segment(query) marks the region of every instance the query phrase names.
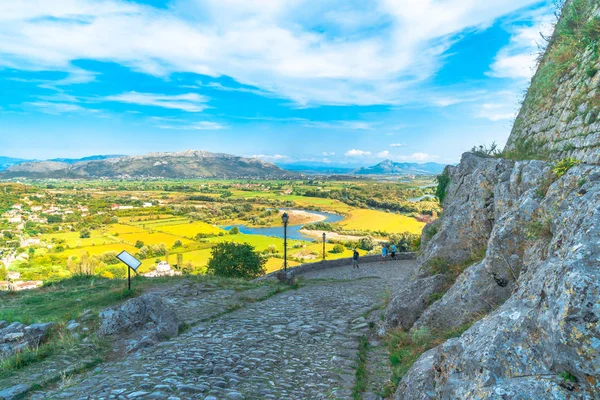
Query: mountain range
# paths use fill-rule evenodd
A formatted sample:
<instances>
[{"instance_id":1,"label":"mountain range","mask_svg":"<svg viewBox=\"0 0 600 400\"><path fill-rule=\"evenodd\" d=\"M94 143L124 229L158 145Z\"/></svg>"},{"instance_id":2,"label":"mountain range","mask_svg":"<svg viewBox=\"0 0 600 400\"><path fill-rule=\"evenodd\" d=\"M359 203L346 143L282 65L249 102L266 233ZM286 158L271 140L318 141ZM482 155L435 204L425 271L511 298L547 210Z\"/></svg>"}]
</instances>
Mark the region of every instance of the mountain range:
<instances>
[{"instance_id":1,"label":"mountain range","mask_svg":"<svg viewBox=\"0 0 600 400\"><path fill-rule=\"evenodd\" d=\"M138 156L95 156L86 160L69 160L27 161L14 164L0 174L0 178L27 178L38 179L57 178L82 179L105 178L113 179L126 178L179 178L183 179L200 178L283 178L290 177L294 174L275 165L253 158L245 158L232 155L191 150L177 153L154 153Z\"/></svg>"},{"instance_id":2,"label":"mountain range","mask_svg":"<svg viewBox=\"0 0 600 400\"><path fill-rule=\"evenodd\" d=\"M292 178L300 174L331 175L356 175L360 176L379 175L436 175L442 172L445 165L434 163L399 163L387 160L373 166L363 167L355 165L312 162L282 163L277 165L254 158L248 158L225 154L190 150L185 152L171 153L152 153L140 156L98 155L77 159L59 158L42 161L4 157L0 158L0 178L23 178L40 179L57 178L83 179L104 178L114 179L123 178L168 178L172 179L209 178Z\"/></svg>"},{"instance_id":3,"label":"mountain range","mask_svg":"<svg viewBox=\"0 0 600 400\"><path fill-rule=\"evenodd\" d=\"M386 160L376 165L369 167L363 167L353 171L354 174L359 175L437 175L442 173L446 165L430 162L421 164L415 163L400 163L389 160Z\"/></svg>"}]
</instances>

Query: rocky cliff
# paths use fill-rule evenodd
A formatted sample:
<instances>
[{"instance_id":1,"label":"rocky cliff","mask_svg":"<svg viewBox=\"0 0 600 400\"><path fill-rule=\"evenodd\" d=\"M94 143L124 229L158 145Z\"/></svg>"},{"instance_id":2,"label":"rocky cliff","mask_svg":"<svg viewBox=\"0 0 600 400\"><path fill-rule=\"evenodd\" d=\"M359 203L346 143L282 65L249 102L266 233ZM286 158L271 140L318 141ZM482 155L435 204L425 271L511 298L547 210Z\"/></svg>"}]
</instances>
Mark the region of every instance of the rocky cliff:
<instances>
[{"instance_id":1,"label":"rocky cliff","mask_svg":"<svg viewBox=\"0 0 600 400\"><path fill-rule=\"evenodd\" d=\"M437 231L427 244L411 282L401 285L394 294L387 311L388 328L398 326L416 333L450 330L476 322L463 335L425 353L404 377L396 394L397 399L454 398L594 398L600 394L600 356L597 352L600 341L600 297L600 167L587 165L575 166L558 179L551 173L551 163L539 161L512 161L479 157L466 153L458 167L449 167L451 183L444 203L446 210ZM474 259L481 243L486 244L482 260ZM464 268L455 281L452 272L457 265ZM440 300L430 302L432 293L440 293Z\"/></svg>"},{"instance_id":2,"label":"rocky cliff","mask_svg":"<svg viewBox=\"0 0 600 400\"><path fill-rule=\"evenodd\" d=\"M555 33L531 86L504 152L505 159L464 154L459 166L448 167L445 173L450 183L445 189L443 217L423 230L422 252L409 280L396 288L387 307L384 329L406 331L410 337L449 337L448 332L465 332L425 352L402 378L395 394L395 399L600 399L600 177L600 87L598 44L600 37L600 0L573 0L566 3ZM558 160L570 157L583 162L564 171L556 168Z\"/></svg>"},{"instance_id":3,"label":"rocky cliff","mask_svg":"<svg viewBox=\"0 0 600 400\"><path fill-rule=\"evenodd\" d=\"M600 38L600 2L596 0L569 0L565 6L551 41L535 75L516 121L506 149L519 158L547 158L556 160L568 157L572 157L588 163L600 164L600 72L600 53L597 42Z\"/></svg>"}]
</instances>

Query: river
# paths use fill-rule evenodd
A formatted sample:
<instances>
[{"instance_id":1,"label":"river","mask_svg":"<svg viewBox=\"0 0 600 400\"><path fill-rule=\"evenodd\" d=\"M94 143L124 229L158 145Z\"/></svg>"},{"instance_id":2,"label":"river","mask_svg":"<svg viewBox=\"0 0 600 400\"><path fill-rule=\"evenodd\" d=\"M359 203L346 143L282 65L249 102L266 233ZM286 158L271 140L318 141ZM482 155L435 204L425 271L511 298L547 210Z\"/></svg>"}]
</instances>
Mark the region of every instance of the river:
<instances>
[{"instance_id":1,"label":"river","mask_svg":"<svg viewBox=\"0 0 600 400\"><path fill-rule=\"evenodd\" d=\"M245 225L230 225L228 226L222 226L223 229L228 230L237 226L241 233L246 234L253 234L283 238L284 234L283 226L273 227L249 227ZM303 225L288 225L287 230L287 236L289 239L300 240L308 240L312 242L313 238L303 235L300 231ZM302 211L317 215L324 216L325 220L320 221L325 222L334 223L343 220L344 216L338 214L323 212L304 210L296 210L298 211ZM287 211L295 211L292 209L280 209Z\"/></svg>"}]
</instances>

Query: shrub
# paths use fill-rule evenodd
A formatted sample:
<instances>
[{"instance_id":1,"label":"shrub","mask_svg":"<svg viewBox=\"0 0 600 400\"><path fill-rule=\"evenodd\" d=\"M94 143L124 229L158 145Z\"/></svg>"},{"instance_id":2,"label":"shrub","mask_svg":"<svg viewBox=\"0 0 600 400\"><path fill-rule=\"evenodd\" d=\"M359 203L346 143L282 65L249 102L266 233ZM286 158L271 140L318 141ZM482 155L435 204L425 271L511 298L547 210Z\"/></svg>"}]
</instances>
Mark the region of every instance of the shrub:
<instances>
[{"instance_id":1,"label":"shrub","mask_svg":"<svg viewBox=\"0 0 600 400\"><path fill-rule=\"evenodd\" d=\"M262 257L259 253L254 251L254 247L246 243L242 244L231 242L219 243L212 248L211 255L207 268L208 273L223 277L252 279L264 275L266 259Z\"/></svg>"},{"instance_id":2,"label":"shrub","mask_svg":"<svg viewBox=\"0 0 600 400\"><path fill-rule=\"evenodd\" d=\"M235 227L233 227L229 230L229 234L232 235L236 235L240 233L239 228L234 226Z\"/></svg>"},{"instance_id":3,"label":"shrub","mask_svg":"<svg viewBox=\"0 0 600 400\"><path fill-rule=\"evenodd\" d=\"M144 247L144 243L143 241L137 240L135 244L135 247L139 249L142 249L140 248Z\"/></svg>"},{"instance_id":4,"label":"shrub","mask_svg":"<svg viewBox=\"0 0 600 400\"><path fill-rule=\"evenodd\" d=\"M559 178L566 174L568 170L575 166L580 164L581 162L580 161L573 158L568 157L561 160L556 163L553 169L553 171L556 177Z\"/></svg>"},{"instance_id":5,"label":"shrub","mask_svg":"<svg viewBox=\"0 0 600 400\"><path fill-rule=\"evenodd\" d=\"M450 184L450 176L449 176L447 171L445 170L442 174L437 176L436 179L438 184L436 190L436 196L439 200L441 204L443 201L446 195L448 185Z\"/></svg>"},{"instance_id":6,"label":"shrub","mask_svg":"<svg viewBox=\"0 0 600 400\"><path fill-rule=\"evenodd\" d=\"M173 248L179 248L183 246L183 244L181 240L176 240L173 245Z\"/></svg>"},{"instance_id":7,"label":"shrub","mask_svg":"<svg viewBox=\"0 0 600 400\"><path fill-rule=\"evenodd\" d=\"M363 250L368 251L372 250L375 246L375 241L372 236L367 236L360 239L359 239L358 243L358 247Z\"/></svg>"},{"instance_id":8,"label":"shrub","mask_svg":"<svg viewBox=\"0 0 600 400\"><path fill-rule=\"evenodd\" d=\"M471 154L472 153L481 157L497 157L501 155L501 152L495 142L492 142L492 143L489 147L485 145L474 146L471 150Z\"/></svg>"},{"instance_id":9,"label":"shrub","mask_svg":"<svg viewBox=\"0 0 600 400\"><path fill-rule=\"evenodd\" d=\"M340 254L344 252L345 251L345 247L342 245L338 243L339 244L335 244L331 252L335 254Z\"/></svg>"},{"instance_id":10,"label":"shrub","mask_svg":"<svg viewBox=\"0 0 600 400\"><path fill-rule=\"evenodd\" d=\"M91 236L89 229L85 229L85 228L81 230L80 234L80 238L84 239L92 237Z\"/></svg>"}]
</instances>

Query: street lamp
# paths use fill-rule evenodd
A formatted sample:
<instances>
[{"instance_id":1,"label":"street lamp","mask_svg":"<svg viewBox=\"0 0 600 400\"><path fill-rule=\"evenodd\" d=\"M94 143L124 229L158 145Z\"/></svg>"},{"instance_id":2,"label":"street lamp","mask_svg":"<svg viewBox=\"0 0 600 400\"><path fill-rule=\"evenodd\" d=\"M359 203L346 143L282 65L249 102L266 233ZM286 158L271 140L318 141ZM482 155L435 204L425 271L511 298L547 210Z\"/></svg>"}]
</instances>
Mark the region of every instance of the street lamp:
<instances>
[{"instance_id":1,"label":"street lamp","mask_svg":"<svg viewBox=\"0 0 600 400\"><path fill-rule=\"evenodd\" d=\"M323 239L323 262L325 261L326 255L325 251L327 250L325 250L326 238L326 234L324 231L322 235Z\"/></svg>"},{"instance_id":2,"label":"street lamp","mask_svg":"<svg viewBox=\"0 0 600 400\"><path fill-rule=\"evenodd\" d=\"M288 214L284 212L281 218L284 226L284 271L288 272L287 271L287 226L289 219L289 218Z\"/></svg>"}]
</instances>

